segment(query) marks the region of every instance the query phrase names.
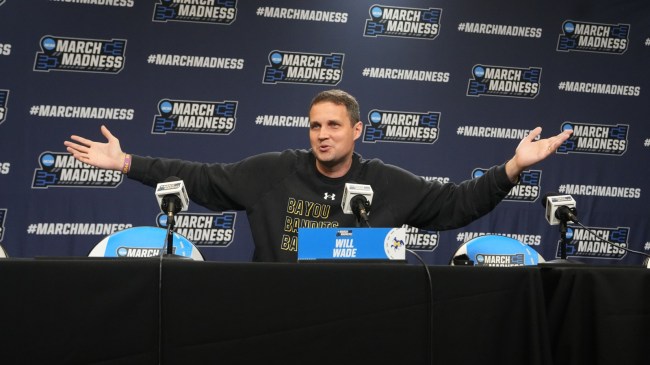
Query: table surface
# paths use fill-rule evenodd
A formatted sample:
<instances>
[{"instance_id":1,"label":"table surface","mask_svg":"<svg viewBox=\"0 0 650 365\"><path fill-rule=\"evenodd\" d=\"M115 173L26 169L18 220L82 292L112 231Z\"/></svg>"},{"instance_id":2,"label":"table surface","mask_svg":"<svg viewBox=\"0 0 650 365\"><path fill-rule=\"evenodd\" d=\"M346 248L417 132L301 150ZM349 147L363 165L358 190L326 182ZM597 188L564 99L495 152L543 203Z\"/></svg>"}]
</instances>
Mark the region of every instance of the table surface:
<instances>
[{"instance_id":1,"label":"table surface","mask_svg":"<svg viewBox=\"0 0 650 365\"><path fill-rule=\"evenodd\" d=\"M0 261L0 286L4 291L0 305L2 317L0 352L7 363L90 364L156 364L160 358L164 364L243 363L361 363L466 364L482 362L506 364L650 364L650 356L645 348L650 340L650 270L630 267L533 267L497 268L430 266L431 289L423 266L402 264L334 263L284 264L202 262L168 259L60 259L9 259Z\"/></svg>"}]
</instances>

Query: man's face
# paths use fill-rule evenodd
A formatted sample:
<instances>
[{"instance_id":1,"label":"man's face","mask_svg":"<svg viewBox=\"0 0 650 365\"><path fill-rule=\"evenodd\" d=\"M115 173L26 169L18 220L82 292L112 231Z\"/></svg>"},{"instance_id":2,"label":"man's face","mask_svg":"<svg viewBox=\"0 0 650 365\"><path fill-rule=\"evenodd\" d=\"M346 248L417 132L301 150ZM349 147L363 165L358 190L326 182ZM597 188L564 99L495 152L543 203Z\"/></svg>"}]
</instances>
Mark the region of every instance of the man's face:
<instances>
[{"instance_id":1,"label":"man's face","mask_svg":"<svg viewBox=\"0 0 650 365\"><path fill-rule=\"evenodd\" d=\"M354 148L354 142L361 135L362 127L362 122L356 122L353 127L346 108L344 105L338 105L331 102L322 102L313 105L309 113L310 123L310 141L312 149L317 161L317 167L320 172L327 176L334 177L339 177L345 175L351 166L351 158Z\"/></svg>"}]
</instances>

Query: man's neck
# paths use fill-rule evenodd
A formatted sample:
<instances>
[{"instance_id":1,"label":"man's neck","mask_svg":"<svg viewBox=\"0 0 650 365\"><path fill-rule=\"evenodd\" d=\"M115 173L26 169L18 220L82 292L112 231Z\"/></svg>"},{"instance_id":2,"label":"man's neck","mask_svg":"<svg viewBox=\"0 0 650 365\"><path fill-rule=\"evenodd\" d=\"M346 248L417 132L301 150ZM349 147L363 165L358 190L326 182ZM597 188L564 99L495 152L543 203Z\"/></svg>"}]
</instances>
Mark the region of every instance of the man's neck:
<instances>
[{"instance_id":1,"label":"man's neck","mask_svg":"<svg viewBox=\"0 0 650 365\"><path fill-rule=\"evenodd\" d=\"M341 163L332 166L328 166L324 164L317 160L316 163L316 169L323 175L329 178L339 178L347 174L351 168L352 164L352 158L350 158L345 161Z\"/></svg>"}]
</instances>

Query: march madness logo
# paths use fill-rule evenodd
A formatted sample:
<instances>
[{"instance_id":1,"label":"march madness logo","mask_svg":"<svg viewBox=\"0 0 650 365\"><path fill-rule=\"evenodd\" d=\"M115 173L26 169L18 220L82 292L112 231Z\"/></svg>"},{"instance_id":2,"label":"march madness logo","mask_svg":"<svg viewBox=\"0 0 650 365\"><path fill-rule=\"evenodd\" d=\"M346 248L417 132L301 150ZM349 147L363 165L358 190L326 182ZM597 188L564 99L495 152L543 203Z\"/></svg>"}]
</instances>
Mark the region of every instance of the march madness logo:
<instances>
[{"instance_id":1,"label":"march madness logo","mask_svg":"<svg viewBox=\"0 0 650 365\"><path fill-rule=\"evenodd\" d=\"M192 22L227 25L233 23L237 14L237 0L205 0L201 1L193 0L158 0L154 8L153 21L162 22L172 21L185 22Z\"/></svg>"},{"instance_id":2,"label":"march madness logo","mask_svg":"<svg viewBox=\"0 0 650 365\"><path fill-rule=\"evenodd\" d=\"M539 94L540 88L540 81L542 69L534 67L526 68L520 68L499 66L475 65L472 71L473 79L470 79L468 85L467 96L495 96L525 98L534 98Z\"/></svg>"},{"instance_id":3,"label":"march madness logo","mask_svg":"<svg viewBox=\"0 0 650 365\"><path fill-rule=\"evenodd\" d=\"M622 54L626 52L629 44L629 40L630 24L606 24L586 22L581 22L568 20L563 23L562 27L563 33L559 35L557 47L557 51L565 51L563 52L576 51L616 54Z\"/></svg>"},{"instance_id":4,"label":"march madness logo","mask_svg":"<svg viewBox=\"0 0 650 365\"><path fill-rule=\"evenodd\" d=\"M623 248L627 248L629 244L628 239L630 231L630 227L605 228L589 227L583 228L570 226L567 230L567 239L570 240L566 248L566 256L593 258L621 259L625 256L626 252ZM561 257L560 253L561 247L561 240L559 240L557 248L556 257ZM610 244L604 241L609 241L614 244Z\"/></svg>"},{"instance_id":5,"label":"march madness logo","mask_svg":"<svg viewBox=\"0 0 650 365\"><path fill-rule=\"evenodd\" d=\"M127 41L124 39L114 39L108 40L73 38L50 36L43 36L40 41L41 51L36 53L36 57L34 65L34 71L48 72L52 70L61 71L107 73L117 74L123 69L125 61L125 50Z\"/></svg>"},{"instance_id":6,"label":"march madness logo","mask_svg":"<svg viewBox=\"0 0 650 365\"><path fill-rule=\"evenodd\" d=\"M442 9L432 8L425 9L417 8L394 7L381 5L374 5L369 9L370 19L366 20L364 32L364 36L374 37L383 36L426 39L433 39L438 36L440 29L440 20Z\"/></svg>"},{"instance_id":7,"label":"march madness logo","mask_svg":"<svg viewBox=\"0 0 650 365\"><path fill-rule=\"evenodd\" d=\"M537 200L540 194L542 170L526 170L519 175L520 179L516 186L513 187L503 200L505 201L522 202L533 202ZM473 170L472 174L472 178L477 178L483 175L487 172L488 169L478 168Z\"/></svg>"},{"instance_id":8,"label":"march madness logo","mask_svg":"<svg viewBox=\"0 0 650 365\"><path fill-rule=\"evenodd\" d=\"M402 227L406 229L405 241L406 247L413 250L431 251L435 250L438 246L439 240L439 232L430 230L422 229L405 225Z\"/></svg>"},{"instance_id":9,"label":"march madness logo","mask_svg":"<svg viewBox=\"0 0 650 365\"><path fill-rule=\"evenodd\" d=\"M129 247L121 246L123 247L118 247L115 253L117 257L142 258L155 257L159 257L161 254L162 248L140 247ZM172 250L172 254L177 254L177 247L173 245Z\"/></svg>"},{"instance_id":10,"label":"march madness logo","mask_svg":"<svg viewBox=\"0 0 650 365\"><path fill-rule=\"evenodd\" d=\"M40 168L35 169L32 184L32 189L45 189L51 187L88 187L115 188L123 181L123 174L119 171L100 169L81 162L77 160L69 153L43 152L39 158Z\"/></svg>"},{"instance_id":11,"label":"march madness logo","mask_svg":"<svg viewBox=\"0 0 650 365\"><path fill-rule=\"evenodd\" d=\"M286 83L311 84L318 85L336 85L341 81L343 74L343 70L344 54L333 53L329 54L300 53L294 52L280 51L274 50L269 55L269 65L265 67L263 83L267 84Z\"/></svg>"},{"instance_id":12,"label":"march madness logo","mask_svg":"<svg viewBox=\"0 0 650 365\"><path fill-rule=\"evenodd\" d=\"M166 99L160 101L158 105L159 114L155 115L151 134L181 133L202 134L227 135L235 129L236 121L237 101L224 101L218 102L202 101L176 100Z\"/></svg>"},{"instance_id":13,"label":"march madness logo","mask_svg":"<svg viewBox=\"0 0 650 365\"><path fill-rule=\"evenodd\" d=\"M6 120L7 110L7 105L9 94L9 90L0 90L0 124L1 124Z\"/></svg>"},{"instance_id":14,"label":"march madness logo","mask_svg":"<svg viewBox=\"0 0 650 365\"><path fill-rule=\"evenodd\" d=\"M476 261L476 266L495 267L506 267L525 266L525 255L523 254L502 255L492 254L486 254L480 253L475 255Z\"/></svg>"},{"instance_id":15,"label":"march madness logo","mask_svg":"<svg viewBox=\"0 0 650 365\"><path fill-rule=\"evenodd\" d=\"M620 124L614 125L603 125L582 123L566 122L562 125L562 130L569 129L573 129L573 134L557 149L557 153L567 154L568 153L579 153L608 155L623 155L626 151L628 143L628 139L629 125Z\"/></svg>"},{"instance_id":16,"label":"march madness logo","mask_svg":"<svg viewBox=\"0 0 650 365\"><path fill-rule=\"evenodd\" d=\"M431 144L438 140L439 130L440 112L428 112L424 113L391 111L381 110L373 110L368 113L369 124L365 125L363 141L368 143L383 142L396 142L427 143Z\"/></svg>"},{"instance_id":17,"label":"march madness logo","mask_svg":"<svg viewBox=\"0 0 650 365\"><path fill-rule=\"evenodd\" d=\"M174 231L191 241L194 245L201 246L226 247L234 241L235 232L236 212L225 212L223 213L195 214L191 213L183 213L176 215L175 220ZM157 218L158 227L167 228L167 215L160 213Z\"/></svg>"}]
</instances>

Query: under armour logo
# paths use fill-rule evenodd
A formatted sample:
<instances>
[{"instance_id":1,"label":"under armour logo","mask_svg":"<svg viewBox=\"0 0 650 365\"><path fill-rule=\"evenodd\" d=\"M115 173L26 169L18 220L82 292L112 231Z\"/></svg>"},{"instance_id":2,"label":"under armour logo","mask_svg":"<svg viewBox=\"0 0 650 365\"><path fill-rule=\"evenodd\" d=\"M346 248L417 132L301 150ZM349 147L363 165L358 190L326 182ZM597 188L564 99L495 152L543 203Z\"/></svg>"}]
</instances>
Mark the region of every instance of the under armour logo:
<instances>
[{"instance_id":1,"label":"under armour logo","mask_svg":"<svg viewBox=\"0 0 650 365\"><path fill-rule=\"evenodd\" d=\"M335 200L335 195L337 194L331 194L325 193L324 195L324 199L328 199Z\"/></svg>"}]
</instances>

